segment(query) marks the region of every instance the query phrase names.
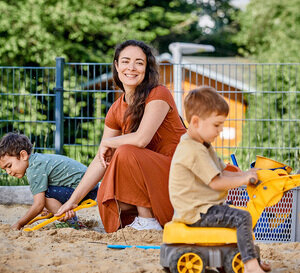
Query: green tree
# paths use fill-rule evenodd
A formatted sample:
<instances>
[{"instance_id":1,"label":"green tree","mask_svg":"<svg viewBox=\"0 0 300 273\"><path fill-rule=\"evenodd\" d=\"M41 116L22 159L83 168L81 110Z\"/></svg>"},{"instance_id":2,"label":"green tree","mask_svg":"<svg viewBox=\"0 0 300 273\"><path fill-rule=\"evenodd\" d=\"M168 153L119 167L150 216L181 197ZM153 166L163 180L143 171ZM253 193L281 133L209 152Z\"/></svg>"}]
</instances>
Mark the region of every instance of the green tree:
<instances>
[{"instance_id":1,"label":"green tree","mask_svg":"<svg viewBox=\"0 0 300 273\"><path fill-rule=\"evenodd\" d=\"M240 25L240 30L235 39L237 43L241 46L240 52L245 55L250 55L255 57L255 59L261 62L292 63L300 62L300 56L299 52L300 44L300 14L299 12L300 0L291 0L287 1L273 0L267 0L263 1L257 0L252 0L248 5L245 11L239 14L237 18Z\"/></svg>"},{"instance_id":2,"label":"green tree","mask_svg":"<svg viewBox=\"0 0 300 273\"><path fill-rule=\"evenodd\" d=\"M66 57L67 61L86 62L111 62L114 48L116 44L127 39L138 39L149 43L158 37L170 34L174 29L179 33L186 31L191 23L197 20L197 16L191 14L192 5L183 0L161 1L133 0L12 0L8 1L0 1L0 60L2 64L24 66L24 65L41 66L53 65L56 56Z\"/></svg>"},{"instance_id":3,"label":"green tree","mask_svg":"<svg viewBox=\"0 0 300 273\"><path fill-rule=\"evenodd\" d=\"M197 17L197 20L190 20L190 22L186 21L184 27L185 31L176 32L176 27L167 35L157 37L155 41L156 46L162 52L168 51L168 45L172 42L186 42L208 44L214 45L215 49L214 56L233 56L237 54L237 44L232 40L238 29L238 25L235 19L239 10L230 4L231 0L220 0L206 1L190 0L185 2L191 4L187 7L193 7L191 14Z\"/></svg>"},{"instance_id":4,"label":"green tree","mask_svg":"<svg viewBox=\"0 0 300 273\"><path fill-rule=\"evenodd\" d=\"M244 158L246 162L255 158L255 154L259 154L276 159L289 164L296 169L300 167L299 160L299 149L300 143L299 134L300 130L299 125L299 110L300 105L299 92L299 68L300 56L298 52L300 47L300 14L297 7L300 7L300 0L283 1L277 0L268 0L262 1L256 0L252 0L244 12L240 13L238 19L241 29L237 35L236 40L241 47L240 52L245 55L261 63L278 63L257 65L256 74L254 79L256 92L247 96L248 102L247 121L244 128L244 134L246 146L256 148L249 150L244 150L240 156Z\"/></svg>"}]
</instances>

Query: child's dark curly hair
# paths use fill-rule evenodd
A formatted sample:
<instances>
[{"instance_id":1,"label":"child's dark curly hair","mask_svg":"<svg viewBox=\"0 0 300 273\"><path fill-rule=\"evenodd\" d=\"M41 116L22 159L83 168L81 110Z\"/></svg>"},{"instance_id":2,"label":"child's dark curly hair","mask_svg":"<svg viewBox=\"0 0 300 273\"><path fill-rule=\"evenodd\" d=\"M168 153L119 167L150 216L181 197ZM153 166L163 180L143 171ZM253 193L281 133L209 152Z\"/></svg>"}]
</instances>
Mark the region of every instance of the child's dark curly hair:
<instances>
[{"instance_id":1,"label":"child's dark curly hair","mask_svg":"<svg viewBox=\"0 0 300 273\"><path fill-rule=\"evenodd\" d=\"M0 158L6 155L12 156L16 156L18 159L21 151L24 150L29 154L31 154L33 145L32 144L28 137L22 134L17 133L13 133L11 132L2 137L0 141Z\"/></svg>"}]
</instances>

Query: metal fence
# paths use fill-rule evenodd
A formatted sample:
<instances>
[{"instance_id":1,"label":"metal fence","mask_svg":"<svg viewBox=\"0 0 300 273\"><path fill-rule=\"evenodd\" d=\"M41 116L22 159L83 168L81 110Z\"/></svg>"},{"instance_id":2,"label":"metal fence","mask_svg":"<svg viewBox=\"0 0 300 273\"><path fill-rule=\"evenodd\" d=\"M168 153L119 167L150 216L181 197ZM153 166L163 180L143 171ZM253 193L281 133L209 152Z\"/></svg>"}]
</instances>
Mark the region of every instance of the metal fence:
<instances>
[{"instance_id":1,"label":"metal fence","mask_svg":"<svg viewBox=\"0 0 300 273\"><path fill-rule=\"evenodd\" d=\"M300 241L300 237L299 216L297 215L297 211L299 214L300 204L300 188L289 191L285 193L280 201L274 206L265 208L265 209L258 221L254 230L255 237L257 241L278 242L289 242ZM231 203L236 206L242 207L246 207L249 199L247 192L245 187L242 187L230 190L227 200Z\"/></svg>"},{"instance_id":2,"label":"metal fence","mask_svg":"<svg viewBox=\"0 0 300 273\"><path fill-rule=\"evenodd\" d=\"M184 116L182 105L185 95L191 90L200 85L208 85L213 87L224 96L230 106L230 113L222 134L213 144L221 158L230 163L230 154L235 153L240 169L247 170L258 154L287 164L295 170L300 169L299 153L300 149L299 125L300 121L299 72L300 64L200 63L171 64L163 61L160 65L160 75L161 83L167 86L173 94L180 113ZM102 134L105 116L110 106L121 93L113 87L111 64L97 63L65 63L63 58L56 58L56 67L0 67L0 137L11 131L19 131L27 135L33 143L36 152L47 153L61 153L88 165L96 153ZM259 240L294 241L296 237L297 193L296 189L285 194L283 200L273 208L266 209L256 228L256 235ZM2 185L27 184L26 180L19 181L7 176L2 172L0 178ZM244 189L232 190L229 197L240 204L242 195L246 201ZM281 213L286 210L292 213Z\"/></svg>"}]
</instances>

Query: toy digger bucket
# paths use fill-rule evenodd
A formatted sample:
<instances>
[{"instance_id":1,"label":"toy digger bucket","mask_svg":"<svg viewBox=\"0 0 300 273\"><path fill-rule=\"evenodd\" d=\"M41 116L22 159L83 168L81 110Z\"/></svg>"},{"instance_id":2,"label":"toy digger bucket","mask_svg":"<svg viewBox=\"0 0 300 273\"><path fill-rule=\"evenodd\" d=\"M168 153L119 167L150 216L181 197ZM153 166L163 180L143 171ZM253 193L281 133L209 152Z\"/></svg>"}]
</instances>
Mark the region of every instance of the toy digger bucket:
<instances>
[{"instance_id":1,"label":"toy digger bucket","mask_svg":"<svg viewBox=\"0 0 300 273\"><path fill-rule=\"evenodd\" d=\"M292 168L291 167L284 164L268 158L261 156L258 155L257 154L255 163L253 167L255 168L264 169L271 169L269 170L281 169L285 170L288 174L292 171Z\"/></svg>"}]
</instances>

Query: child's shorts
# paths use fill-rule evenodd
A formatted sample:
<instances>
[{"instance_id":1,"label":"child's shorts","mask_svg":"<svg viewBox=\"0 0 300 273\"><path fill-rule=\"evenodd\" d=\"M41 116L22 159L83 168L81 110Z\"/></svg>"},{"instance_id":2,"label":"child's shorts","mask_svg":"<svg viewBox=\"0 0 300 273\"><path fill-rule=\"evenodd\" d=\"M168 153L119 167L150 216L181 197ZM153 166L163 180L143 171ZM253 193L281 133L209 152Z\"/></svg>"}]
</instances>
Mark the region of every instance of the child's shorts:
<instances>
[{"instance_id":1,"label":"child's shorts","mask_svg":"<svg viewBox=\"0 0 300 273\"><path fill-rule=\"evenodd\" d=\"M69 200L71 196L75 189L70 187L58 186L49 186L46 192L45 193L46 198L53 198L57 200L62 204L63 204ZM96 200L98 189L98 183L81 201L80 203L88 199Z\"/></svg>"}]
</instances>

